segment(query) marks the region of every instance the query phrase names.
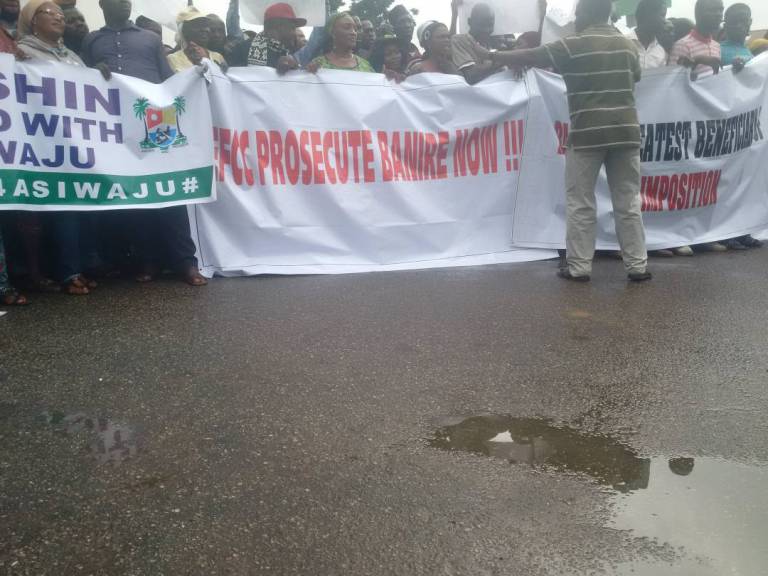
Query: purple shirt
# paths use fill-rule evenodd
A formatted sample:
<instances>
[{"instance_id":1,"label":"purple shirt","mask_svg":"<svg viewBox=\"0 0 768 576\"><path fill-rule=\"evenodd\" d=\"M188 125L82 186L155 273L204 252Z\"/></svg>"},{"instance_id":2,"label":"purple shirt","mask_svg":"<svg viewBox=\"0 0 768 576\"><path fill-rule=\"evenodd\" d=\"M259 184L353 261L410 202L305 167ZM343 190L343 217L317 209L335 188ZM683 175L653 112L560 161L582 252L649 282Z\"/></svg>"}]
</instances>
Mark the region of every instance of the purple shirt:
<instances>
[{"instance_id":1,"label":"purple shirt","mask_svg":"<svg viewBox=\"0 0 768 576\"><path fill-rule=\"evenodd\" d=\"M167 60L161 38L154 33L141 29L130 22L126 28L114 29L106 26L88 35L83 43L82 58L87 66L91 67L104 62L112 72L138 78L153 83L160 83L172 76L173 72Z\"/></svg>"}]
</instances>

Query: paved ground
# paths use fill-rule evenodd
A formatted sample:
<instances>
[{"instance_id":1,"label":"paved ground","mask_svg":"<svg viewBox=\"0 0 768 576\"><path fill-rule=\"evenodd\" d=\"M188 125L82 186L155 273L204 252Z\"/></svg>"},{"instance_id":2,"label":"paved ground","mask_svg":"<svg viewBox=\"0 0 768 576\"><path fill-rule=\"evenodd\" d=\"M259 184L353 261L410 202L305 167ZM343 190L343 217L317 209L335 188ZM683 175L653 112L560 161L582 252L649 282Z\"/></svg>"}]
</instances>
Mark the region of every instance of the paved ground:
<instances>
[{"instance_id":1,"label":"paved ground","mask_svg":"<svg viewBox=\"0 0 768 576\"><path fill-rule=\"evenodd\" d=\"M0 574L105 574L508 575L625 574L713 576L765 574L767 564L768 360L766 353L768 249L749 253L654 261L657 278L651 285L627 285L618 262L600 261L592 285L570 285L554 279L554 263L374 275L217 280L201 291L166 281L149 288L117 283L84 300L50 296L0 319Z\"/></svg>"}]
</instances>

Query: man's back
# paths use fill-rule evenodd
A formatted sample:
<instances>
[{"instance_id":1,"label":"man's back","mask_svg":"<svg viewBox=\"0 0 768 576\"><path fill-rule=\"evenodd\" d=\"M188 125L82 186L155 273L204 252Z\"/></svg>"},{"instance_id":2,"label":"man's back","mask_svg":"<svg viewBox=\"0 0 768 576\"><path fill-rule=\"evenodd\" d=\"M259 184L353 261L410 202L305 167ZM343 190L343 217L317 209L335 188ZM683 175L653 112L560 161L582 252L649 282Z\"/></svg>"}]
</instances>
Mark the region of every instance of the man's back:
<instances>
[{"instance_id":1,"label":"man's back","mask_svg":"<svg viewBox=\"0 0 768 576\"><path fill-rule=\"evenodd\" d=\"M641 72L637 51L632 42L611 25L598 25L587 28L584 32L544 46L556 70L562 74L568 90L568 98L571 117L571 145L578 149L624 146L640 146L640 134L634 92L636 82L640 80Z\"/></svg>"}]
</instances>

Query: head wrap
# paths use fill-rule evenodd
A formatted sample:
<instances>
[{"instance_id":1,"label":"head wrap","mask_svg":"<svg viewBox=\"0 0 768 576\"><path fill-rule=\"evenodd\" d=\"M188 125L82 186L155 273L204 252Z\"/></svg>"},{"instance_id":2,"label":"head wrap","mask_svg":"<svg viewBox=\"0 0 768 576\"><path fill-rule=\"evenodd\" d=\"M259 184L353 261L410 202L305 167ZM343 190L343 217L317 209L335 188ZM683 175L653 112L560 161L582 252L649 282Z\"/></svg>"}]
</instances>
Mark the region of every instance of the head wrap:
<instances>
[{"instance_id":1,"label":"head wrap","mask_svg":"<svg viewBox=\"0 0 768 576\"><path fill-rule=\"evenodd\" d=\"M49 3L56 5L56 3L52 0L29 0L22 10L19 17L18 22L17 36L19 40L24 36L32 34L32 21L42 5Z\"/></svg>"},{"instance_id":2,"label":"head wrap","mask_svg":"<svg viewBox=\"0 0 768 576\"><path fill-rule=\"evenodd\" d=\"M377 38L372 49L369 61L373 68L378 72L382 72L384 64L384 54L387 46L390 45L399 46L400 43L396 36L392 35L384 35Z\"/></svg>"},{"instance_id":3,"label":"head wrap","mask_svg":"<svg viewBox=\"0 0 768 576\"><path fill-rule=\"evenodd\" d=\"M437 27L441 25L441 23L434 20L430 20L420 25L417 31L417 36L422 47L426 49L428 43L431 39L434 32Z\"/></svg>"},{"instance_id":4,"label":"head wrap","mask_svg":"<svg viewBox=\"0 0 768 576\"><path fill-rule=\"evenodd\" d=\"M338 21L343 17L352 17L352 14L349 12L338 12L340 13L333 14L328 20L326 24L326 31L328 36L332 37L334 27Z\"/></svg>"}]
</instances>

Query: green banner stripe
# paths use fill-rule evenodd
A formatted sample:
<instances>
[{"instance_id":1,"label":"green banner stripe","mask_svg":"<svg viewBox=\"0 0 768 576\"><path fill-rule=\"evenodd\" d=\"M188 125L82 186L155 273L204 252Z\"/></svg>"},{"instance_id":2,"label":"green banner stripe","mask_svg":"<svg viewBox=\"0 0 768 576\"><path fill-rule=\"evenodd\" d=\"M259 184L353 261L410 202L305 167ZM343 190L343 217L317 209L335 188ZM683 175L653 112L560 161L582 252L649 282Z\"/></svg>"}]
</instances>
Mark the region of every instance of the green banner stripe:
<instances>
[{"instance_id":1,"label":"green banner stripe","mask_svg":"<svg viewBox=\"0 0 768 576\"><path fill-rule=\"evenodd\" d=\"M142 206L174 202L199 200L212 197L214 170L212 166L202 168L143 176L121 176L90 173L79 174L0 169L0 209L3 205L20 204L35 206L44 205L89 206Z\"/></svg>"}]
</instances>

